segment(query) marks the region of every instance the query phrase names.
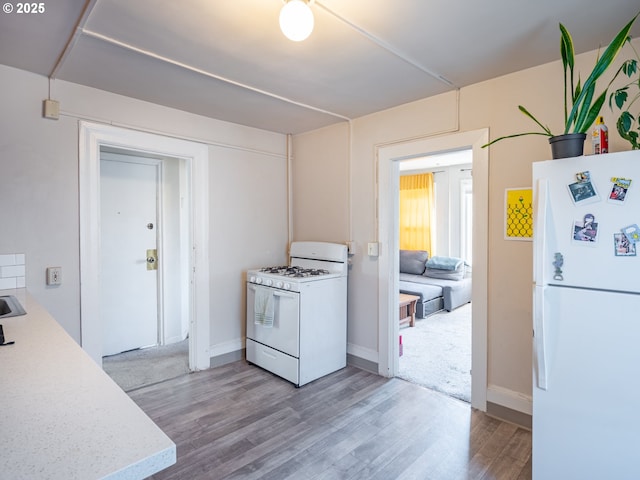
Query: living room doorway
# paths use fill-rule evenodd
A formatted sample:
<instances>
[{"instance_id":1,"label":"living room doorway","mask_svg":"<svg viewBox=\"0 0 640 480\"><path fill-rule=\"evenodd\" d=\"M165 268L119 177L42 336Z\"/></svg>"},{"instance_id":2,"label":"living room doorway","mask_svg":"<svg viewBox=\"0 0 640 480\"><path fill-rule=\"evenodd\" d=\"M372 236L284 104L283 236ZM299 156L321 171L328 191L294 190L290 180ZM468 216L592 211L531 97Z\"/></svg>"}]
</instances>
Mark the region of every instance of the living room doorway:
<instances>
[{"instance_id":1,"label":"living room doorway","mask_svg":"<svg viewBox=\"0 0 640 480\"><path fill-rule=\"evenodd\" d=\"M462 260L461 268L465 283L471 283L472 261L472 216L473 195L471 174L473 158L471 148L405 160L399 162L400 185L399 200L400 293L418 295L420 304L415 314L415 321L402 324L399 333L402 343L397 377L469 403L471 399L471 336L472 314L471 305L466 298L450 312L442 308L442 300L425 298L434 286L454 282L429 276L432 269L409 273L403 271L405 254L412 254L416 251L426 252L425 258L456 258ZM458 277L457 271L441 270L438 275ZM422 290L422 281L429 286ZM425 305L436 305L430 309Z\"/></svg>"},{"instance_id":2,"label":"living room doorway","mask_svg":"<svg viewBox=\"0 0 640 480\"><path fill-rule=\"evenodd\" d=\"M487 310L488 234L488 152L480 147L488 141L488 129L469 131L424 138L377 147L378 175L378 241L389 246L389 252L398 252L398 221L397 217L399 181L399 163L403 161L431 154L471 149L473 154L473 274L474 280L472 294L473 305L472 318L472 379L471 406L486 412L487 378ZM397 253L378 257L379 266L378 285L379 293L379 374L390 377L397 376L399 368L399 335L398 308L399 302L398 279L399 259Z\"/></svg>"}]
</instances>

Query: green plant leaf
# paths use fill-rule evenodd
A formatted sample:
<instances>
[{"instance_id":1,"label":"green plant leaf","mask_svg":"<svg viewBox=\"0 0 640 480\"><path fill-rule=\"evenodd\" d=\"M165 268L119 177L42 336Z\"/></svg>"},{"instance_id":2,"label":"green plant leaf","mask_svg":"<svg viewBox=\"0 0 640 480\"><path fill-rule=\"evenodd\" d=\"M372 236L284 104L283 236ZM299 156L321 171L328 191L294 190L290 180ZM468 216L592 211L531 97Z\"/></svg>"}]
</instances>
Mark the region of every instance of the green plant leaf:
<instances>
[{"instance_id":1,"label":"green plant leaf","mask_svg":"<svg viewBox=\"0 0 640 480\"><path fill-rule=\"evenodd\" d=\"M633 59L630 59L625 62L622 66L623 71L628 77L632 77L637 71L637 60Z\"/></svg>"},{"instance_id":2,"label":"green plant leaf","mask_svg":"<svg viewBox=\"0 0 640 480\"><path fill-rule=\"evenodd\" d=\"M582 128L588 114L587 108L583 108L578 111L578 116L574 120L574 133L583 133ZM595 93L595 84L592 84L590 88L585 92L583 103L586 107L587 106L591 105L592 100Z\"/></svg>"},{"instance_id":3,"label":"green plant leaf","mask_svg":"<svg viewBox=\"0 0 640 480\"><path fill-rule=\"evenodd\" d=\"M481 146L481 148L484 148L489 146L497 142L505 139L518 137L522 136L533 135L539 135L548 136L546 137L553 136L546 133L540 132L524 132L526 133L521 133L504 136L495 139L488 143Z\"/></svg>"},{"instance_id":4,"label":"green plant leaf","mask_svg":"<svg viewBox=\"0 0 640 480\"><path fill-rule=\"evenodd\" d=\"M620 122L624 131L627 132L630 130L635 120L634 116L630 113L630 112L626 111L621 114L619 118L619 122Z\"/></svg>"},{"instance_id":5,"label":"green plant leaf","mask_svg":"<svg viewBox=\"0 0 640 480\"><path fill-rule=\"evenodd\" d=\"M578 75L578 80L577 84L575 88L575 93L573 97L572 98L572 103L576 103L575 102L579 96L582 91L581 80L580 75Z\"/></svg>"},{"instance_id":6,"label":"green plant leaf","mask_svg":"<svg viewBox=\"0 0 640 480\"><path fill-rule=\"evenodd\" d=\"M628 86L626 86L617 90L611 94L609 102L609 107L612 108L612 99L614 100L616 105L618 109L621 109L627 100L628 96Z\"/></svg>"},{"instance_id":7,"label":"green plant leaf","mask_svg":"<svg viewBox=\"0 0 640 480\"><path fill-rule=\"evenodd\" d=\"M527 116L537 124L543 129L545 133L542 135L552 136L552 134L549 128L549 127L544 125L535 118L524 106L520 105L518 107L521 112Z\"/></svg>"},{"instance_id":8,"label":"green plant leaf","mask_svg":"<svg viewBox=\"0 0 640 480\"><path fill-rule=\"evenodd\" d=\"M591 87L613 62L621 48L628 39L631 28L639 13L620 31L606 49L602 56L598 60L587 80L585 80L582 90L575 101L570 113L565 124L565 133L569 133L570 126L579 115L578 111L582 108L590 109L590 105L584 104L583 100Z\"/></svg>"},{"instance_id":9,"label":"green plant leaf","mask_svg":"<svg viewBox=\"0 0 640 480\"><path fill-rule=\"evenodd\" d=\"M632 149L639 149L640 145L638 141L639 136L637 132L631 130L634 121L634 117L627 111L626 111L621 114L616 123L616 127L618 132L623 139L629 141L632 146Z\"/></svg>"},{"instance_id":10,"label":"green plant leaf","mask_svg":"<svg viewBox=\"0 0 640 480\"><path fill-rule=\"evenodd\" d=\"M595 122L606 99L607 92L605 89L597 98L589 110L586 116L576 128L576 133L586 133L590 126ZM585 106L589 104L585 102Z\"/></svg>"},{"instance_id":11,"label":"green plant leaf","mask_svg":"<svg viewBox=\"0 0 640 480\"><path fill-rule=\"evenodd\" d=\"M559 26L561 33L560 48L564 74L564 106L565 124L567 123L568 115L568 105L567 98L571 94L572 104L575 99L574 87L574 65L575 57L572 37L564 25L560 22ZM567 80L567 68L569 68L569 72L570 78ZM568 82L572 90L569 93L567 86Z\"/></svg>"}]
</instances>

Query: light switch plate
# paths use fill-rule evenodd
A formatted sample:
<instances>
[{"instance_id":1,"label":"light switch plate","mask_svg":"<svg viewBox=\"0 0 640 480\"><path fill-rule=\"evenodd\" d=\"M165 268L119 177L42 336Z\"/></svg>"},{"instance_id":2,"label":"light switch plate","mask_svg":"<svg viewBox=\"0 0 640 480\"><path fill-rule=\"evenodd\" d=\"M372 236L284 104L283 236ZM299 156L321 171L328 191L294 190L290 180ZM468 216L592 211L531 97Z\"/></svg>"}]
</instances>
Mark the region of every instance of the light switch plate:
<instances>
[{"instance_id":1,"label":"light switch plate","mask_svg":"<svg viewBox=\"0 0 640 480\"><path fill-rule=\"evenodd\" d=\"M375 242L372 242L368 243L368 255L371 256L375 257L379 256L379 243Z\"/></svg>"},{"instance_id":2,"label":"light switch plate","mask_svg":"<svg viewBox=\"0 0 640 480\"><path fill-rule=\"evenodd\" d=\"M46 285L61 285L61 267L48 267L46 270Z\"/></svg>"},{"instance_id":3,"label":"light switch plate","mask_svg":"<svg viewBox=\"0 0 640 480\"><path fill-rule=\"evenodd\" d=\"M355 255L356 251L356 245L354 241L348 241L347 243L348 255Z\"/></svg>"}]
</instances>

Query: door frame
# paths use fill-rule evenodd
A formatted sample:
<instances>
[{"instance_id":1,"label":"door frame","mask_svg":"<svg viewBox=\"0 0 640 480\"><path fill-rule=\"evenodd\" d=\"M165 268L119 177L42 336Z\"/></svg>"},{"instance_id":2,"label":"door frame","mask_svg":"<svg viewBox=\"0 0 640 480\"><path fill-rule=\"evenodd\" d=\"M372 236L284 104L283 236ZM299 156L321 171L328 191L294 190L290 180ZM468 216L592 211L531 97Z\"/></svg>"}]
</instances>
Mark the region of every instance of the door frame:
<instances>
[{"instance_id":1,"label":"door frame","mask_svg":"<svg viewBox=\"0 0 640 480\"><path fill-rule=\"evenodd\" d=\"M98 365L102 365L102 356L100 307L100 147L105 146L142 153L183 159L186 163L189 179L190 256L189 261L190 282L189 307L189 366L191 370L202 370L210 367L209 276L209 251L208 145L166 136L84 121L80 121L79 144L80 263L80 293L81 341L82 348L94 359Z\"/></svg>"},{"instance_id":2,"label":"door frame","mask_svg":"<svg viewBox=\"0 0 640 480\"><path fill-rule=\"evenodd\" d=\"M488 128L386 145L376 146L378 178L378 240L390 248L385 248L389 255L380 255L378 262L379 316L378 320L379 356L378 364L379 374L388 377L396 376L399 369L399 355L397 309L399 294L399 260L398 255L399 235L398 231L399 161L435 153L444 153L462 149L472 149L473 159L472 173L473 189L473 235L472 336L472 383L471 406L486 412L487 382L487 308L488 248L488 185L489 167L487 150L480 147L488 142Z\"/></svg>"}]
</instances>

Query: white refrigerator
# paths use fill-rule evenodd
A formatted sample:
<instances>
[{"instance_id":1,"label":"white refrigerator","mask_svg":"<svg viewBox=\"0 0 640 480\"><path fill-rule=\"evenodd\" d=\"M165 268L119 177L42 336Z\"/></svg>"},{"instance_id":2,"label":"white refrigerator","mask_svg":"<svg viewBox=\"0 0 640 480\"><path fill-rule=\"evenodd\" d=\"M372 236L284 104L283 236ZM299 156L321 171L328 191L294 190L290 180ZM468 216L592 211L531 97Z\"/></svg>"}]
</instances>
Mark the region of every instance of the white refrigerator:
<instances>
[{"instance_id":1,"label":"white refrigerator","mask_svg":"<svg viewBox=\"0 0 640 480\"><path fill-rule=\"evenodd\" d=\"M640 227L640 150L537 162L533 164L534 214L534 271L533 316L534 344L533 401L533 480L640 479Z\"/></svg>"}]
</instances>

